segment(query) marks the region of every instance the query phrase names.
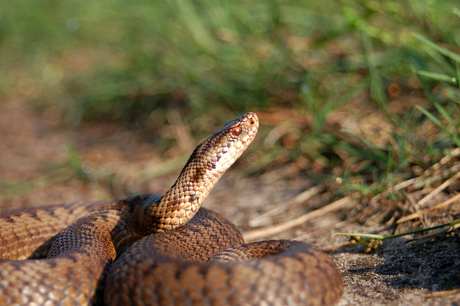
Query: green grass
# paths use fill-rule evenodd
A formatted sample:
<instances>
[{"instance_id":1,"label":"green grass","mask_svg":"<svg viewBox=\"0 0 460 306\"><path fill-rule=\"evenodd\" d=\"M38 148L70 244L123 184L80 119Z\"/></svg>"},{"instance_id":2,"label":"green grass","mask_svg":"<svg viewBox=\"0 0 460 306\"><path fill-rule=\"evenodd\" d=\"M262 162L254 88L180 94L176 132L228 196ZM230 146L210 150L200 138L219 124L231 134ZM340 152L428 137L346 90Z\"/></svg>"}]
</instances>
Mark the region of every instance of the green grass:
<instances>
[{"instance_id":1,"label":"green grass","mask_svg":"<svg viewBox=\"0 0 460 306\"><path fill-rule=\"evenodd\" d=\"M455 0L353 1L349 0L303 1L186 1L88 1L7 1L0 5L0 88L2 97L25 95L41 109L59 107L63 120L73 127L83 121L112 120L141 130L153 112L170 108L179 108L188 123L206 113L216 118L224 111L244 112L256 108L266 112L275 107L293 109L315 118L309 128L294 126L301 134L295 145L289 149L288 162L304 158L320 163L326 171L318 175L319 179L333 179L329 171L340 168L336 175L342 176L344 190L356 189L373 194L380 192L390 181L410 175L409 165L423 164L423 156L429 156L435 161L447 149L460 145L458 133L459 73L460 7ZM394 127L390 143L383 145L375 144L373 138L347 131L327 130L327 122L331 112L366 94ZM396 83L405 91L423 91L433 104L429 107L411 106L403 115L391 110L388 89L390 83ZM416 136L418 130L429 119L443 132L423 139ZM274 162L284 147L277 143L265 156L258 168ZM412 89L409 84L415 73L419 78L423 89Z\"/></svg>"},{"instance_id":2,"label":"green grass","mask_svg":"<svg viewBox=\"0 0 460 306\"><path fill-rule=\"evenodd\" d=\"M371 86L375 100L383 106L384 86L381 79L397 74L408 78L410 64L425 65L419 42L410 34L414 31L430 34L440 41L448 43L455 39L458 17L452 12L455 1L370 1L362 3L351 1L324 1L318 4L294 1L197 1L166 1L61 2L9 2L3 5L0 23L2 35L2 54L0 60L2 71L4 93L14 91L22 76L39 77L45 84L41 97L44 103L53 103L50 98L58 99L66 96L73 101L69 116L92 118L103 117L126 120L126 114L136 117L174 100L173 93L179 91L185 94L186 103L197 116L215 105L241 111L248 107L269 107L284 88L302 95L302 90L308 88L308 97L294 97L285 103L315 111L333 94L336 86L340 86L354 74L364 75L371 78ZM57 85L47 85L42 74L48 64L59 64L64 71L64 79Z\"/></svg>"},{"instance_id":3,"label":"green grass","mask_svg":"<svg viewBox=\"0 0 460 306\"><path fill-rule=\"evenodd\" d=\"M393 239L405 236L422 233L429 231L438 229L440 233L441 232L445 232L450 229L454 228L454 226L460 223L460 219L455 221L435 226L402 233L387 236L383 235L370 234L352 233L339 233L335 234L349 237L351 244L343 247L355 246L363 244L366 246L365 253L369 252L378 248L382 243L385 240ZM431 234L432 238L437 232ZM425 236L430 238L430 235Z\"/></svg>"}]
</instances>

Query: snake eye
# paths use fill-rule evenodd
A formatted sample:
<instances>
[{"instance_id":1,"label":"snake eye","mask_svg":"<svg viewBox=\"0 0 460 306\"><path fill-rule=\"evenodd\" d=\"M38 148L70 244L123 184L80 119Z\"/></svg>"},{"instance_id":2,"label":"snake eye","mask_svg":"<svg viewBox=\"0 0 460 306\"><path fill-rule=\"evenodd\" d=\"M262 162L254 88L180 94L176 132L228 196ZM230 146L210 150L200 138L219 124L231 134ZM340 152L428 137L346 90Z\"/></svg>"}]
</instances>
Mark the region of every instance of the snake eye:
<instances>
[{"instance_id":1,"label":"snake eye","mask_svg":"<svg viewBox=\"0 0 460 306\"><path fill-rule=\"evenodd\" d=\"M237 126L232 128L232 133L234 136L238 136L242 133L242 129L239 127Z\"/></svg>"}]
</instances>

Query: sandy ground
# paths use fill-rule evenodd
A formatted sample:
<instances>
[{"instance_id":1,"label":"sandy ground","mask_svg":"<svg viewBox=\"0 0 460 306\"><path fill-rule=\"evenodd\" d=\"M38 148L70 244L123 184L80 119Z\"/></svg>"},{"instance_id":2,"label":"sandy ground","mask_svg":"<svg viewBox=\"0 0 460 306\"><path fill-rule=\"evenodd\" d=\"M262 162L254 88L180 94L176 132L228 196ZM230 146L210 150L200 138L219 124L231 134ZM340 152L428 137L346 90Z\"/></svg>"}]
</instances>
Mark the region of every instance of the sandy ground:
<instances>
[{"instance_id":1,"label":"sandy ground","mask_svg":"<svg viewBox=\"0 0 460 306\"><path fill-rule=\"evenodd\" d=\"M162 193L172 184L187 153L171 153L158 152L153 145L134 132L105 123L84 125L73 129L66 128L52 112L38 113L21 99L13 99L0 105L0 183L0 210L72 201L123 198L132 192L147 193ZM256 240L277 238L300 239L312 243L324 250L348 244L346 237L332 235L338 232L350 232L391 234L395 231L394 221L398 214L397 206L385 206L379 207L368 205L369 201L358 198L317 215L308 215L298 224L278 233L268 233L272 228L323 208L341 199L334 196L322 182L310 180L303 171L293 171L289 164L262 175L245 175L243 169L253 158L254 149L250 149L235 168L231 169L218 184L204 205L219 212L237 225L246 236L253 236ZM437 235L425 241L411 240L419 236L410 236L388 241L374 251L365 254L363 246L338 249L330 253L342 273L346 291L338 305L460 305L460 266L459 231L454 231ZM429 226L445 223L458 218L460 208L457 203L422 221ZM78 152L77 167L84 162L86 167L95 169L88 174L89 181L77 178L69 165L64 172L60 166L73 164L68 152L72 147ZM420 219L415 219L398 228L398 232L419 227ZM432 200L433 204L438 203L451 196L450 192L441 193ZM111 185L105 183L105 177L111 177ZM261 217L268 212L268 217ZM159 169L150 171L144 169Z\"/></svg>"}]
</instances>

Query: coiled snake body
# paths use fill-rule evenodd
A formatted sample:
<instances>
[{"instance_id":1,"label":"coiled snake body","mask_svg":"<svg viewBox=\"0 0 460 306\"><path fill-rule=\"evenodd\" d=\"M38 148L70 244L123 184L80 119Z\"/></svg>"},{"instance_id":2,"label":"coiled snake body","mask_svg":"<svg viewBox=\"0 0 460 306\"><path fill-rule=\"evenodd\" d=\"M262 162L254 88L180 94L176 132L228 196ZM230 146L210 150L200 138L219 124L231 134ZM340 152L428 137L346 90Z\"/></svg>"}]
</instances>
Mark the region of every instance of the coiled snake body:
<instances>
[{"instance_id":1,"label":"coiled snake body","mask_svg":"<svg viewBox=\"0 0 460 306\"><path fill-rule=\"evenodd\" d=\"M0 213L0 305L86 305L90 304L125 305L321 305L336 303L344 290L340 274L331 259L313 246L299 241L265 241L243 245L243 238L235 226L215 213L200 207L217 181L253 140L258 130L258 119L255 113L248 113L232 121L197 147L174 184L163 196L150 194L113 202L63 204L32 209L26 209Z\"/></svg>"}]
</instances>

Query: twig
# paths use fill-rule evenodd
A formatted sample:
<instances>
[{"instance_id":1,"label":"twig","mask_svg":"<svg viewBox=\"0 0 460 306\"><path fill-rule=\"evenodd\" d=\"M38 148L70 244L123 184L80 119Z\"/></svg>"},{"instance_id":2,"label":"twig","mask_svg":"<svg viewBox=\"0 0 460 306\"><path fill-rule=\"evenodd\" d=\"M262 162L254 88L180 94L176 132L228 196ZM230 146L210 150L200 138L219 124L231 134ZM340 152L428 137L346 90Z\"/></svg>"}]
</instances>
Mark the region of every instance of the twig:
<instances>
[{"instance_id":1,"label":"twig","mask_svg":"<svg viewBox=\"0 0 460 306\"><path fill-rule=\"evenodd\" d=\"M322 233L333 229L337 229L341 228L346 225L354 222L366 216L371 215L376 211L383 208L383 207L378 206L380 207L375 207L356 216L335 224L334 225L319 229L315 231L307 233L297 237L293 238L293 240L296 240L303 241L308 238ZM388 206L392 207L396 205L395 204L393 203Z\"/></svg>"},{"instance_id":2,"label":"twig","mask_svg":"<svg viewBox=\"0 0 460 306\"><path fill-rule=\"evenodd\" d=\"M405 188L409 186L417 183L421 181L438 170L443 166L446 164L455 157L459 155L460 155L460 148L456 148L447 155L444 157L437 163L433 165L428 169L423 172L419 177L413 178L410 179L402 182L395 185L393 189L394 191L398 191ZM450 170L451 173L456 172L457 168L458 170L458 165L454 165Z\"/></svg>"},{"instance_id":3,"label":"twig","mask_svg":"<svg viewBox=\"0 0 460 306\"><path fill-rule=\"evenodd\" d=\"M425 171L424 172L420 177L425 177L430 175L431 173L432 175L431 171L436 171L446 164L455 157L459 155L460 155L460 148L455 148L457 149L452 150L449 154L443 157L439 162L435 164Z\"/></svg>"},{"instance_id":4,"label":"twig","mask_svg":"<svg viewBox=\"0 0 460 306\"><path fill-rule=\"evenodd\" d=\"M414 242L414 244L422 244L426 242L432 238L440 235L450 230L454 230L460 227L460 224L456 224L450 227L441 228L431 233L424 236L412 239L408 241L407 242L407 243Z\"/></svg>"},{"instance_id":5,"label":"twig","mask_svg":"<svg viewBox=\"0 0 460 306\"><path fill-rule=\"evenodd\" d=\"M315 186L301 193L288 202L273 209L249 221L249 225L252 227L256 227L264 225L269 222L271 217L278 215L283 212L299 204L303 203L319 193L324 190L324 185L318 185L320 186Z\"/></svg>"},{"instance_id":6,"label":"twig","mask_svg":"<svg viewBox=\"0 0 460 306\"><path fill-rule=\"evenodd\" d=\"M450 185L456 180L459 178L460 178L460 171L453 176L447 180L442 184L436 188L430 193L418 202L418 206L422 206L424 205L435 196Z\"/></svg>"},{"instance_id":7,"label":"twig","mask_svg":"<svg viewBox=\"0 0 460 306\"><path fill-rule=\"evenodd\" d=\"M404 217L399 219L396 223L398 224L415 219L423 214L428 212L434 210L447 206L459 200L460 200L460 194L458 194L443 202L432 207L427 208L416 212Z\"/></svg>"},{"instance_id":8,"label":"twig","mask_svg":"<svg viewBox=\"0 0 460 306\"><path fill-rule=\"evenodd\" d=\"M290 221L282 223L277 225L264 228L244 233L243 232L243 236L246 241L249 241L263 237L274 235L300 225L313 218L318 217L336 210L349 206L357 204L356 198L360 194L356 193L351 196L347 196L325 206L321 208L308 213Z\"/></svg>"},{"instance_id":9,"label":"twig","mask_svg":"<svg viewBox=\"0 0 460 306\"><path fill-rule=\"evenodd\" d=\"M438 292L434 292L423 295L424 298L430 298L441 297L445 297L450 295L454 295L455 294L460 293L460 289L454 289L450 290L442 291Z\"/></svg>"}]
</instances>

